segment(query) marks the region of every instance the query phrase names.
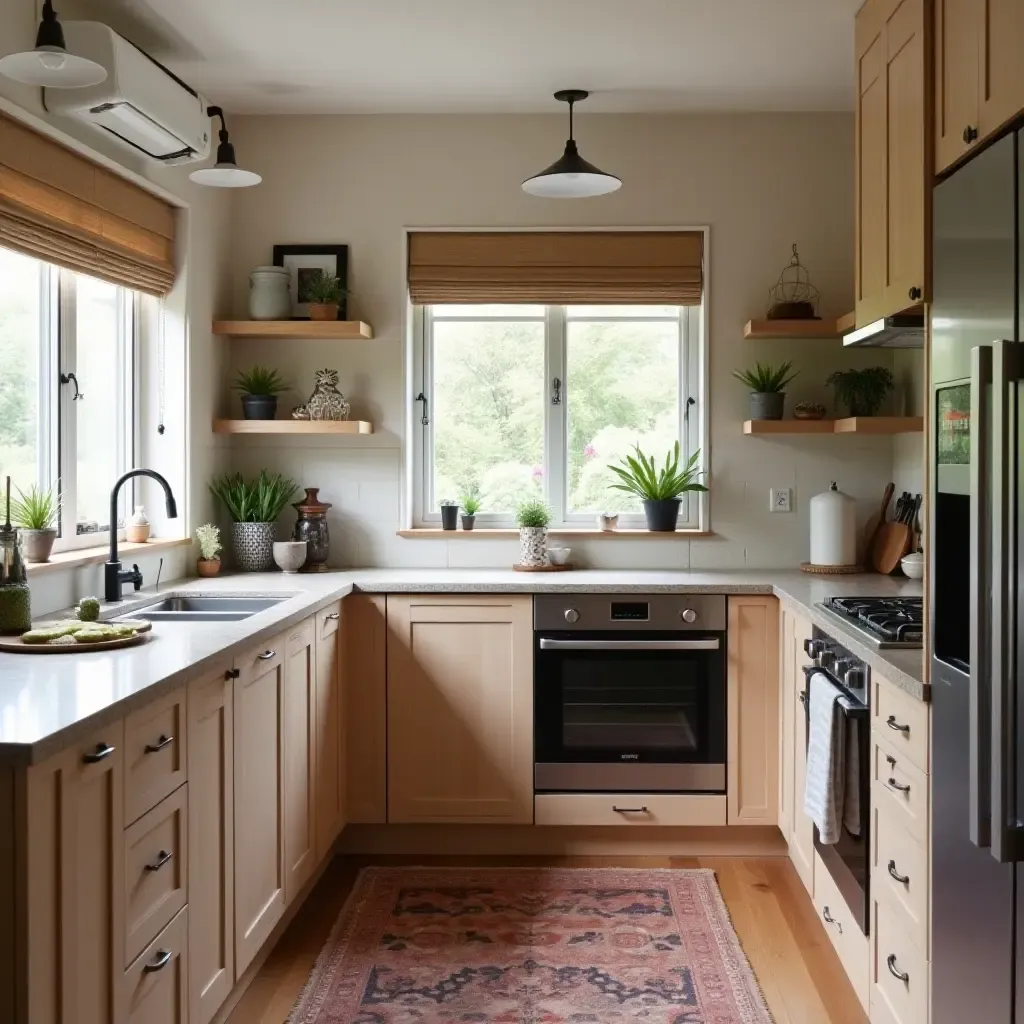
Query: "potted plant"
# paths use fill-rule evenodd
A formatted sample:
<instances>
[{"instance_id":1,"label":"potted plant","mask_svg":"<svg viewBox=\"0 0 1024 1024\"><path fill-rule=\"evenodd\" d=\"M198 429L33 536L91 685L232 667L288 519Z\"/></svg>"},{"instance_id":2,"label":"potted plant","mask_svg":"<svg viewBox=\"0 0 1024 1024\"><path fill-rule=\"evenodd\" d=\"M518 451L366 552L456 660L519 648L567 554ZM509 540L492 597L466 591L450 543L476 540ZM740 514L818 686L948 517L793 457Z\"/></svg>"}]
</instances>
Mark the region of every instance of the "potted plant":
<instances>
[{"instance_id":1,"label":"potted plant","mask_svg":"<svg viewBox=\"0 0 1024 1024\"><path fill-rule=\"evenodd\" d=\"M666 457L664 467L657 470L653 456L645 456L639 446L635 446L636 457L626 455L621 466L608 466L621 480L612 487L636 495L642 500L648 530L652 532L672 532L676 530L682 494L693 491L705 492L708 488L697 480L703 471L696 468L700 453L698 448L683 467L679 466L680 447L677 441Z\"/></svg>"},{"instance_id":2,"label":"potted plant","mask_svg":"<svg viewBox=\"0 0 1024 1024\"><path fill-rule=\"evenodd\" d=\"M546 550L547 530L551 517L550 509L545 502L539 499L530 499L519 504L516 513L516 519L520 529L520 550L519 565L527 567L539 567L547 564L547 554Z\"/></svg>"},{"instance_id":3,"label":"potted plant","mask_svg":"<svg viewBox=\"0 0 1024 1024\"><path fill-rule=\"evenodd\" d=\"M891 371L881 365L860 370L852 369L832 373L824 383L834 389L836 402L847 406L849 417L872 416L877 414L889 392L893 390L894 380Z\"/></svg>"},{"instance_id":4,"label":"potted plant","mask_svg":"<svg viewBox=\"0 0 1024 1024\"><path fill-rule=\"evenodd\" d=\"M459 506L457 502L446 499L440 502L442 529L448 531L453 531L457 529L458 513Z\"/></svg>"},{"instance_id":5,"label":"potted plant","mask_svg":"<svg viewBox=\"0 0 1024 1024\"><path fill-rule=\"evenodd\" d=\"M244 418L252 420L273 420L276 415L278 399L276 395L287 390L287 386L277 370L255 364L251 369L238 372L233 387L241 393L241 401Z\"/></svg>"},{"instance_id":6,"label":"potted plant","mask_svg":"<svg viewBox=\"0 0 1024 1024\"><path fill-rule=\"evenodd\" d=\"M461 506L462 510L461 519L463 530L473 530L475 523L475 517L481 506L481 500L477 490L474 488L465 493L461 500Z\"/></svg>"},{"instance_id":7,"label":"potted plant","mask_svg":"<svg viewBox=\"0 0 1024 1024\"><path fill-rule=\"evenodd\" d=\"M776 367L771 364L762 365L759 361L753 369L732 372L734 376L750 389L750 418L756 420L777 420L783 418L785 399L785 389L799 371L792 372L792 363L787 361Z\"/></svg>"},{"instance_id":8,"label":"potted plant","mask_svg":"<svg viewBox=\"0 0 1024 1024\"><path fill-rule=\"evenodd\" d=\"M52 489L42 489L33 484L26 493L17 487L18 497L11 501L10 517L13 524L18 527L22 539L25 558L28 563L48 563L57 534L56 524L60 516L60 495Z\"/></svg>"},{"instance_id":9,"label":"potted plant","mask_svg":"<svg viewBox=\"0 0 1024 1024\"><path fill-rule=\"evenodd\" d=\"M247 481L239 474L226 474L211 483L210 490L227 510L233 522L233 551L238 567L244 571L265 571L273 567L273 546L276 520L296 491L296 484L290 479L262 470L255 480Z\"/></svg>"},{"instance_id":10,"label":"potted plant","mask_svg":"<svg viewBox=\"0 0 1024 1024\"><path fill-rule=\"evenodd\" d=\"M195 532L196 539L200 548L200 557L197 561L197 570L200 577L213 577L218 575L221 567L221 562L219 554L222 549L220 542L220 531L218 527L212 524L205 524L198 527Z\"/></svg>"},{"instance_id":11,"label":"potted plant","mask_svg":"<svg viewBox=\"0 0 1024 1024\"><path fill-rule=\"evenodd\" d=\"M308 302L309 315L312 320L326 321L337 320L341 300L346 291L342 286L339 278L322 270L314 274L305 286L305 291Z\"/></svg>"}]
</instances>

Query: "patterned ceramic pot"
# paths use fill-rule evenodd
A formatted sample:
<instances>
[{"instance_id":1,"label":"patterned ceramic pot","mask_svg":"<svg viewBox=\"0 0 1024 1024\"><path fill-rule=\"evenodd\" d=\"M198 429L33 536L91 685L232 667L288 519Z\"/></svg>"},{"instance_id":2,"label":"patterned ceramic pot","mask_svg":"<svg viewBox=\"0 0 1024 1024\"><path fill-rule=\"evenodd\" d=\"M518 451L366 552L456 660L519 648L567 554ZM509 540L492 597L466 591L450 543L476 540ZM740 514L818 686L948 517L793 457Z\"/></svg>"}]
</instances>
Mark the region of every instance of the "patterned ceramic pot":
<instances>
[{"instance_id":1,"label":"patterned ceramic pot","mask_svg":"<svg viewBox=\"0 0 1024 1024\"><path fill-rule=\"evenodd\" d=\"M519 565L533 567L539 567L547 564L547 554L546 549L547 527L520 527L520 550Z\"/></svg>"},{"instance_id":2,"label":"patterned ceramic pot","mask_svg":"<svg viewBox=\"0 0 1024 1024\"><path fill-rule=\"evenodd\" d=\"M275 531L275 523L246 523L233 523L233 541L235 560L238 568L243 571L265 571L273 568L273 547Z\"/></svg>"}]
</instances>

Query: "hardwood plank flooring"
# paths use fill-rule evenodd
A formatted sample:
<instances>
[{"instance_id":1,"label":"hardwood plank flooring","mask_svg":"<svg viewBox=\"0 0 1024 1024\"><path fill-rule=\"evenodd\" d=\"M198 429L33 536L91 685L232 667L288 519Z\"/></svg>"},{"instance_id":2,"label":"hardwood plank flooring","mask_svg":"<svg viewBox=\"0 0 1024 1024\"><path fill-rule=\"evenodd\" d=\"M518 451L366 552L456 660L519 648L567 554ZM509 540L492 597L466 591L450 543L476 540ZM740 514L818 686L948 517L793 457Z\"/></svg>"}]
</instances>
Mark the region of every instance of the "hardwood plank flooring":
<instances>
[{"instance_id":1,"label":"hardwood plank flooring","mask_svg":"<svg viewBox=\"0 0 1024 1024\"><path fill-rule=\"evenodd\" d=\"M470 865L508 865L564 867L638 867L713 868L734 926L777 1024L866 1024L866 1018L798 877L786 858L672 857L454 857L340 856L333 861L228 1019L227 1024L284 1024L361 868L367 864Z\"/></svg>"}]
</instances>

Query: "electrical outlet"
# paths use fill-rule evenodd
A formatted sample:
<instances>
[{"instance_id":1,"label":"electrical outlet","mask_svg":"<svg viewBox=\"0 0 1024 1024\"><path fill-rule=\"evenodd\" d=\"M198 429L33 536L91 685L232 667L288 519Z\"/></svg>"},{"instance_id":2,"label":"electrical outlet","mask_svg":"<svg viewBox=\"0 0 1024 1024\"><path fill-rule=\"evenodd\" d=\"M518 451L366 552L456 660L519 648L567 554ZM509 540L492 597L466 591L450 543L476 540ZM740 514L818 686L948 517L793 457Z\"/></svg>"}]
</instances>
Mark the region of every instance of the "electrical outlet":
<instances>
[{"instance_id":1,"label":"electrical outlet","mask_svg":"<svg viewBox=\"0 0 1024 1024\"><path fill-rule=\"evenodd\" d=\"M791 488L770 488L770 512L785 513L791 512Z\"/></svg>"}]
</instances>

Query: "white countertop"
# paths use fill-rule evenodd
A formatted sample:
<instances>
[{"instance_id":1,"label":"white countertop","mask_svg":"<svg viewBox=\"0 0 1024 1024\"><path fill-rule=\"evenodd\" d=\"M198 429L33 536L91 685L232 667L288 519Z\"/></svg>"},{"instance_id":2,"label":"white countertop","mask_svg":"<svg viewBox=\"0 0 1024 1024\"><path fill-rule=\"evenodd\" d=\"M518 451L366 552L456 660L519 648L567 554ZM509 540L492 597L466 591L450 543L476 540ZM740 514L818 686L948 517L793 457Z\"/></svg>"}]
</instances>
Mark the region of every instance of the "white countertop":
<instances>
[{"instance_id":1,"label":"white countertop","mask_svg":"<svg viewBox=\"0 0 1024 1024\"><path fill-rule=\"evenodd\" d=\"M367 569L310 575L244 574L165 585L158 596L150 589L117 605L103 605L104 620L173 593L192 593L256 596L288 595L285 601L244 620L211 624L196 622L156 622L151 638L139 646L117 650L45 655L0 654L0 763L33 763L44 759L97 727L154 698L200 672L228 662L238 650L266 639L354 590L379 593L612 592L635 593L774 593L827 631L890 680L920 698L926 698L920 651L875 651L838 627L814 606L833 595L920 595L920 583L878 576L818 577L788 571L678 572L578 570L561 573L521 573L510 570Z\"/></svg>"}]
</instances>

